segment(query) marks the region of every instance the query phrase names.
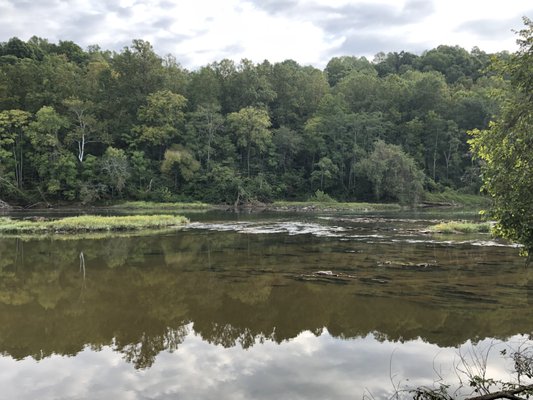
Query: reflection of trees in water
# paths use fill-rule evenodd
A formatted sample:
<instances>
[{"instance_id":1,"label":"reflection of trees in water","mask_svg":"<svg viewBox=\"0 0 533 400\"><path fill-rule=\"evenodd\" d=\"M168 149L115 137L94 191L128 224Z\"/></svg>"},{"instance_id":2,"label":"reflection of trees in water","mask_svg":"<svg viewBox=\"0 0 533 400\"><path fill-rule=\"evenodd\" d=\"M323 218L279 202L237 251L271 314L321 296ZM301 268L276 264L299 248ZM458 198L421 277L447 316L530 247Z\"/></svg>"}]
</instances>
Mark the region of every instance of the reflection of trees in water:
<instances>
[{"instance_id":1,"label":"reflection of trees in water","mask_svg":"<svg viewBox=\"0 0 533 400\"><path fill-rule=\"evenodd\" d=\"M269 339L278 343L291 339L307 329L319 335L325 326L334 337L351 338L374 333L383 340L407 340L419 337L442 346L456 345L483 333L488 336L503 337L531 330L531 311L527 308L529 271L495 268L490 257L475 249L464 249L460 258L437 246L422 251L413 246L391 248L377 244L371 252L347 253L360 243L336 247L307 237L301 238L252 237L230 233L204 235L181 232L175 235L85 240L33 240L24 243L24 258L22 263L16 239L0 239L0 321L11 321L0 325L0 351L19 359L29 356L39 359L55 353L73 355L89 345L95 349L110 345L138 368L149 367L161 351L177 349L187 335L189 326L207 342L228 347L237 345L246 348ZM317 266L331 266L350 271L359 278L344 286L297 281L297 276ZM440 261L435 267L421 268L414 264L431 259ZM410 265L399 263L406 258L412 260ZM80 284L84 296L80 302Z\"/></svg>"},{"instance_id":2,"label":"reflection of trees in water","mask_svg":"<svg viewBox=\"0 0 533 400\"><path fill-rule=\"evenodd\" d=\"M226 348L233 347L239 344L243 349L247 349L258 343L264 343L265 340L273 340L273 331L270 335L266 336L262 333L258 333L249 328L241 328L233 326L230 324L225 324L211 323L207 328L207 330L202 331L202 337L207 341L215 345L221 345Z\"/></svg>"},{"instance_id":3,"label":"reflection of trees in water","mask_svg":"<svg viewBox=\"0 0 533 400\"><path fill-rule=\"evenodd\" d=\"M142 334L139 342L131 343L124 345L116 345L115 350L123 354L125 360L133 364L137 369L148 368L154 363L157 356L160 352L165 351L173 352L177 350L179 345L182 344L189 331L186 325L173 329L168 327L163 334L151 336L145 333Z\"/></svg>"}]
</instances>

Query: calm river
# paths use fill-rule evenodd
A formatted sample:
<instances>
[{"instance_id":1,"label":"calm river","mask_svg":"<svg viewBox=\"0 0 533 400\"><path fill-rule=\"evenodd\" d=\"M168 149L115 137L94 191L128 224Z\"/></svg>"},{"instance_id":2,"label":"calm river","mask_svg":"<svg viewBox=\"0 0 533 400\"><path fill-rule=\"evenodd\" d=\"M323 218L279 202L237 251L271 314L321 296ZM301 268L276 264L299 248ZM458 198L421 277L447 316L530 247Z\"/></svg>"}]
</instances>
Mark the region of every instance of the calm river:
<instances>
[{"instance_id":1,"label":"calm river","mask_svg":"<svg viewBox=\"0 0 533 400\"><path fill-rule=\"evenodd\" d=\"M438 236L421 232L438 219L458 218L448 214L347 214L240 214L212 212L189 215L192 224L181 230L142 236L47 237L31 238L0 237L0 399L336 399L389 398L394 391L420 385L432 385L441 378L452 379L461 356L467 359L489 352L488 369L491 376L509 378L509 365L500 361L499 349L523 343L533 330L533 274L518 255L518 249L484 235Z\"/></svg>"}]
</instances>

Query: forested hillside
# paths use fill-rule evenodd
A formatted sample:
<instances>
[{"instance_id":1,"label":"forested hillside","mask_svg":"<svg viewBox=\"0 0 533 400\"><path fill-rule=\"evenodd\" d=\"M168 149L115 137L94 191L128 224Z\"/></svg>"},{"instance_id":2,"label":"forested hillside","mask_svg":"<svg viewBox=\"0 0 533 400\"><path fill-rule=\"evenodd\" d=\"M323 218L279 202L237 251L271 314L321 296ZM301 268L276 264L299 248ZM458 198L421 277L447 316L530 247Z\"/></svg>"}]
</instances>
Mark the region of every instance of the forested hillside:
<instances>
[{"instance_id":1,"label":"forested hillside","mask_svg":"<svg viewBox=\"0 0 533 400\"><path fill-rule=\"evenodd\" d=\"M17 203L72 201L85 203L120 198L166 201L191 200L232 203L239 201L286 199L305 199L320 190L339 200L355 200L416 202L423 190L437 192L449 187L468 193L480 192L479 168L469 151L467 130L487 128L489 121L497 114L508 89L506 81L487 70L491 57L508 58L508 53L489 55L476 48L469 52L459 47L441 46L418 55L405 52L376 55L374 61L351 56L331 58L324 71L289 60L278 63L221 60L193 71L184 70L173 56L157 56L148 42L137 40L117 54L92 46L85 51L73 42L61 41L57 44L35 37L26 42L13 38L0 45L0 200Z\"/></svg>"}]
</instances>

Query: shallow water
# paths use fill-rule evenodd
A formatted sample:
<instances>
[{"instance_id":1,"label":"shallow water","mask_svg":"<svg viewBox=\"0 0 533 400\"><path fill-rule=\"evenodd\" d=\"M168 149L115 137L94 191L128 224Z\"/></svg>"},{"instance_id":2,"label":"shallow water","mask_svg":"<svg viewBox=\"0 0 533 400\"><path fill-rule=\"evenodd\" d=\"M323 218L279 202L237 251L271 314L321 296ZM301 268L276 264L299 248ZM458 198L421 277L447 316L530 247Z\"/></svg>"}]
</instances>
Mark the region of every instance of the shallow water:
<instances>
[{"instance_id":1,"label":"shallow water","mask_svg":"<svg viewBox=\"0 0 533 400\"><path fill-rule=\"evenodd\" d=\"M216 398L338 398L387 397L397 388L433 383L436 369L453 378L452 368L460 353L488 349L494 342L501 346L524 341L533 329L533 276L513 245L481 235L439 236L422 233L427 226L449 215L427 213L411 214L257 214L207 213L190 215L192 223L186 229L146 236L96 237L0 238L0 379L0 399L113 398L119 399ZM508 377L508 366L494 357L491 372Z\"/></svg>"}]
</instances>

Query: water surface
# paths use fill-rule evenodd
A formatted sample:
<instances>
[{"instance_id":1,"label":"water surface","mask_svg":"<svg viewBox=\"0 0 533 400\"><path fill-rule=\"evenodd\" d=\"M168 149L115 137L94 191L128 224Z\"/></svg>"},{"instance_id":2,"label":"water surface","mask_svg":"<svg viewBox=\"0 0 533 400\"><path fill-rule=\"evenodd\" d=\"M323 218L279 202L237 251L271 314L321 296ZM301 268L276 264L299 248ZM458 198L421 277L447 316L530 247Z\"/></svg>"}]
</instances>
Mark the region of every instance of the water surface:
<instances>
[{"instance_id":1,"label":"water surface","mask_svg":"<svg viewBox=\"0 0 533 400\"><path fill-rule=\"evenodd\" d=\"M504 346L523 340L533 329L531 274L513 246L484 235L441 236L424 233L425 227L446 216L439 214L255 214L208 213L191 215L191 225L184 229L152 235L74 237L0 238L0 383L2 399L114 398L118 399L217 398L337 398L388 397L397 385L432 384L436 365L449 375L459 352L480 351L497 342ZM505 364L498 364L495 356L493 373L508 375Z\"/></svg>"}]
</instances>

